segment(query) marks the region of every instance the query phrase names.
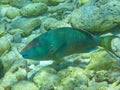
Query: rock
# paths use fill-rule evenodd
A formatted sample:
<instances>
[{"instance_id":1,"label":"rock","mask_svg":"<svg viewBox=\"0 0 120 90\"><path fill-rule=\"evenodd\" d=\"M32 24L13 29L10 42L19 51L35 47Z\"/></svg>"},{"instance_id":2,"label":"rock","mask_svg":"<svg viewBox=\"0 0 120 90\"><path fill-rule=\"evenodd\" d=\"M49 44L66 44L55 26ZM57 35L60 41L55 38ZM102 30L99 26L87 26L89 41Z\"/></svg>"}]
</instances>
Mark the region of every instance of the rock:
<instances>
[{"instance_id":1,"label":"rock","mask_svg":"<svg viewBox=\"0 0 120 90\"><path fill-rule=\"evenodd\" d=\"M53 13L58 12L70 11L74 9L74 5L71 3L63 3L56 6L53 6L49 7L48 11L51 13L55 12Z\"/></svg>"},{"instance_id":2,"label":"rock","mask_svg":"<svg viewBox=\"0 0 120 90\"><path fill-rule=\"evenodd\" d=\"M118 36L120 36L120 26L119 25L117 26L114 28L113 28L109 31L107 32L110 32Z\"/></svg>"},{"instance_id":3,"label":"rock","mask_svg":"<svg viewBox=\"0 0 120 90\"><path fill-rule=\"evenodd\" d=\"M111 72L110 72L112 77L115 78L115 81L119 80L120 76L119 78L120 75L120 72L118 71L113 72L112 70ZM119 68L117 69L119 70Z\"/></svg>"},{"instance_id":4,"label":"rock","mask_svg":"<svg viewBox=\"0 0 120 90\"><path fill-rule=\"evenodd\" d=\"M0 90L6 90L2 87L0 87Z\"/></svg>"},{"instance_id":5,"label":"rock","mask_svg":"<svg viewBox=\"0 0 120 90\"><path fill-rule=\"evenodd\" d=\"M1 5L0 3L0 19L1 21L2 17L5 17L6 13L6 11L12 6L6 5ZM0 1L1 1L2 0L0 0Z\"/></svg>"},{"instance_id":6,"label":"rock","mask_svg":"<svg viewBox=\"0 0 120 90\"><path fill-rule=\"evenodd\" d=\"M0 59L0 79L3 77L4 73L4 68L2 63ZM1 89L0 88L0 90L1 90Z\"/></svg>"},{"instance_id":7,"label":"rock","mask_svg":"<svg viewBox=\"0 0 120 90\"><path fill-rule=\"evenodd\" d=\"M109 71L109 72L105 70L100 70L102 71L97 71L94 77L95 81L98 82L106 81L110 83L115 82L116 81L114 77L110 75L114 72L110 71L112 72Z\"/></svg>"},{"instance_id":8,"label":"rock","mask_svg":"<svg viewBox=\"0 0 120 90\"><path fill-rule=\"evenodd\" d=\"M47 30L51 29L55 29L56 27L56 25L55 24L59 21L57 19L51 18L47 18L46 20L46 17L42 19L43 22L41 26L42 26ZM52 22L52 23L51 24L51 22ZM53 23L54 23L54 24L53 25Z\"/></svg>"},{"instance_id":9,"label":"rock","mask_svg":"<svg viewBox=\"0 0 120 90\"><path fill-rule=\"evenodd\" d=\"M12 86L11 90L39 90L35 85L33 82L23 80L19 82Z\"/></svg>"},{"instance_id":10,"label":"rock","mask_svg":"<svg viewBox=\"0 0 120 90\"><path fill-rule=\"evenodd\" d=\"M25 6L31 3L31 1L29 0L10 0L10 5L14 7L21 8L24 6Z\"/></svg>"},{"instance_id":11,"label":"rock","mask_svg":"<svg viewBox=\"0 0 120 90\"><path fill-rule=\"evenodd\" d=\"M0 58L0 59L3 65L4 71L7 71L15 61L21 58L21 57L19 53L15 47L13 50L8 53L4 55L4 53Z\"/></svg>"},{"instance_id":12,"label":"rock","mask_svg":"<svg viewBox=\"0 0 120 90\"><path fill-rule=\"evenodd\" d=\"M87 67L86 66L86 70L106 70L112 68L112 65L116 64L116 62L115 58L111 57L111 55L109 55L106 51L100 50L102 51L98 51L91 53L91 60Z\"/></svg>"},{"instance_id":13,"label":"rock","mask_svg":"<svg viewBox=\"0 0 120 90\"><path fill-rule=\"evenodd\" d=\"M49 5L56 5L60 3L66 1L64 0L33 0L31 1L36 3L41 2L46 4Z\"/></svg>"},{"instance_id":14,"label":"rock","mask_svg":"<svg viewBox=\"0 0 120 90\"><path fill-rule=\"evenodd\" d=\"M69 27L71 26L64 21L59 21L56 19L52 18L48 18L46 19L41 20L43 21L43 22L41 26L43 26L46 30L50 30L62 27ZM52 23L51 24L51 22L52 22Z\"/></svg>"},{"instance_id":15,"label":"rock","mask_svg":"<svg viewBox=\"0 0 120 90\"><path fill-rule=\"evenodd\" d=\"M79 87L75 87L74 90L87 90L87 86L86 85L82 85Z\"/></svg>"},{"instance_id":16,"label":"rock","mask_svg":"<svg viewBox=\"0 0 120 90\"><path fill-rule=\"evenodd\" d=\"M5 34L6 30L6 23L4 22L0 22L0 36L3 36Z\"/></svg>"},{"instance_id":17,"label":"rock","mask_svg":"<svg viewBox=\"0 0 120 90\"><path fill-rule=\"evenodd\" d=\"M78 8L83 5L90 1L91 0L74 0L74 8Z\"/></svg>"},{"instance_id":18,"label":"rock","mask_svg":"<svg viewBox=\"0 0 120 90\"><path fill-rule=\"evenodd\" d=\"M106 88L104 88L108 86L108 83L105 81L99 83L95 82L91 82L93 81L89 82L92 84L89 86L88 87L86 90L106 90Z\"/></svg>"},{"instance_id":19,"label":"rock","mask_svg":"<svg viewBox=\"0 0 120 90\"><path fill-rule=\"evenodd\" d=\"M64 69L58 72L58 76L61 78L61 82L59 83L60 84L55 87L63 86L63 90L74 90L75 87L80 87L82 85L87 85L89 80L89 79L85 74L85 72L81 69L77 67L69 67L66 69Z\"/></svg>"},{"instance_id":20,"label":"rock","mask_svg":"<svg viewBox=\"0 0 120 90\"><path fill-rule=\"evenodd\" d=\"M10 0L0 0L0 4L6 4L10 3Z\"/></svg>"},{"instance_id":21,"label":"rock","mask_svg":"<svg viewBox=\"0 0 120 90\"><path fill-rule=\"evenodd\" d=\"M12 29L7 32L13 35L16 33L18 33L22 36L26 36L25 30L19 29Z\"/></svg>"},{"instance_id":22,"label":"rock","mask_svg":"<svg viewBox=\"0 0 120 90\"><path fill-rule=\"evenodd\" d=\"M38 64L39 62L36 63L36 62L34 62L35 64L30 64L31 62L28 62L28 64L30 64L30 66L28 67L29 68L29 71L27 75L27 78L28 80L33 80L33 78L37 72L41 69L39 66L36 65L35 67L35 64ZM32 62L33 63L33 62Z\"/></svg>"},{"instance_id":23,"label":"rock","mask_svg":"<svg viewBox=\"0 0 120 90\"><path fill-rule=\"evenodd\" d=\"M5 34L4 37L6 37L8 41L13 42L13 36L9 34ZM11 42L10 44L12 44ZM11 45L11 47L12 47L12 46Z\"/></svg>"},{"instance_id":24,"label":"rock","mask_svg":"<svg viewBox=\"0 0 120 90\"><path fill-rule=\"evenodd\" d=\"M2 55L5 51L9 51L11 46L10 47L10 43L6 37L1 37L0 40L0 55Z\"/></svg>"},{"instance_id":25,"label":"rock","mask_svg":"<svg viewBox=\"0 0 120 90\"><path fill-rule=\"evenodd\" d=\"M33 80L35 83L40 89L41 90L54 90L54 86L58 83L60 79L59 78L56 74L57 72L52 68L48 67L44 68L44 67L34 76Z\"/></svg>"},{"instance_id":26,"label":"rock","mask_svg":"<svg viewBox=\"0 0 120 90\"><path fill-rule=\"evenodd\" d=\"M25 67L26 65L25 60L17 60L5 74L0 83L0 87L2 87L6 90L11 90L11 86L12 86L16 83L21 80L25 80L27 73Z\"/></svg>"},{"instance_id":27,"label":"rock","mask_svg":"<svg viewBox=\"0 0 120 90\"><path fill-rule=\"evenodd\" d=\"M30 66L28 67L29 69L29 73L28 71L27 78L28 80L32 80L36 73L38 73L38 70L39 72L41 68L44 69L41 67L44 67L52 64L54 62L52 61L31 61L33 60L30 61L26 64Z\"/></svg>"},{"instance_id":28,"label":"rock","mask_svg":"<svg viewBox=\"0 0 120 90\"><path fill-rule=\"evenodd\" d=\"M14 19L13 19L9 27L10 27L8 32L10 32L10 30L14 29L16 29L12 31L16 32L23 33L24 37L26 35L28 35L36 28L40 26L41 22L42 21L38 18L26 18L18 17ZM18 30L18 31L17 32L17 30Z\"/></svg>"},{"instance_id":29,"label":"rock","mask_svg":"<svg viewBox=\"0 0 120 90\"><path fill-rule=\"evenodd\" d=\"M81 0L82 4L84 4L90 1L91 0ZM78 1L79 1L80 0L78 0Z\"/></svg>"},{"instance_id":30,"label":"rock","mask_svg":"<svg viewBox=\"0 0 120 90\"><path fill-rule=\"evenodd\" d=\"M74 4L72 3L62 3L56 6L49 6L48 10L49 14L49 16L55 18L59 20L64 20L67 16L71 15L70 14L74 9Z\"/></svg>"},{"instance_id":31,"label":"rock","mask_svg":"<svg viewBox=\"0 0 120 90\"><path fill-rule=\"evenodd\" d=\"M119 47L120 43L120 38L116 38L112 40L112 48L115 53L120 57L120 45Z\"/></svg>"},{"instance_id":32,"label":"rock","mask_svg":"<svg viewBox=\"0 0 120 90\"><path fill-rule=\"evenodd\" d=\"M108 87L105 87L109 90L120 90L120 85L116 86L112 86L111 84L111 86L107 88ZM103 90L103 89L102 88L102 90Z\"/></svg>"},{"instance_id":33,"label":"rock","mask_svg":"<svg viewBox=\"0 0 120 90\"><path fill-rule=\"evenodd\" d=\"M22 16L26 17L39 16L41 14L45 13L47 10L48 9L46 4L42 3L36 3L32 4L29 4L22 8L21 9L20 11Z\"/></svg>"},{"instance_id":34,"label":"rock","mask_svg":"<svg viewBox=\"0 0 120 90\"><path fill-rule=\"evenodd\" d=\"M76 28L82 29L90 31L101 32L106 31L113 28L118 25L119 25L120 21L120 9L119 11L120 4L119 0L114 0L116 1L111 0L103 1L105 0L101 1L103 0L94 1L96 0L91 0L90 2L77 9L73 11L70 17L70 22L73 27Z\"/></svg>"},{"instance_id":35,"label":"rock","mask_svg":"<svg viewBox=\"0 0 120 90\"><path fill-rule=\"evenodd\" d=\"M18 9L14 7L9 7L11 8L8 8L6 12L6 16L11 19L12 19L20 15L19 9Z\"/></svg>"},{"instance_id":36,"label":"rock","mask_svg":"<svg viewBox=\"0 0 120 90\"><path fill-rule=\"evenodd\" d=\"M13 39L15 43L21 43L22 39L22 38L19 32L17 32L13 35Z\"/></svg>"}]
</instances>

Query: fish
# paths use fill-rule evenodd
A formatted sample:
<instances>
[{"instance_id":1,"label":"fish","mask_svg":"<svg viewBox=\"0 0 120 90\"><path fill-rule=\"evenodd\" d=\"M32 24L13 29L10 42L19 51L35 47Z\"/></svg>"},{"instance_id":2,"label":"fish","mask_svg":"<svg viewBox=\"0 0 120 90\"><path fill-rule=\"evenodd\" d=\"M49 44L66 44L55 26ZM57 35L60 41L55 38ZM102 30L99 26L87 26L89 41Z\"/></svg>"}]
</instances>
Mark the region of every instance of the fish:
<instances>
[{"instance_id":1,"label":"fish","mask_svg":"<svg viewBox=\"0 0 120 90\"><path fill-rule=\"evenodd\" d=\"M68 27L61 27L63 28L59 28L52 30L50 30L40 35L32 40L28 45L24 47L20 53L23 57L23 58L27 59L38 60L38 61L45 60L52 60L59 61L63 58L70 55L77 53L84 53L89 52L93 50L98 46L104 47L105 49L110 51L112 50L111 45L111 40L117 36L112 35L101 37L97 35L95 35L87 31L74 28Z\"/></svg>"}]
</instances>

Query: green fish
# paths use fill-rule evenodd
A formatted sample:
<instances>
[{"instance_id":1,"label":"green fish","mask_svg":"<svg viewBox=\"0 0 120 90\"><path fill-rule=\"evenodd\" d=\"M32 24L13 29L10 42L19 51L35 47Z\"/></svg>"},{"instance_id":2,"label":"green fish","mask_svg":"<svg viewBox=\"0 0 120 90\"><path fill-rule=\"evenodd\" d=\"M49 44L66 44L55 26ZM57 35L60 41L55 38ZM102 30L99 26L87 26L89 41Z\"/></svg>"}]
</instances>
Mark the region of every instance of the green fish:
<instances>
[{"instance_id":1,"label":"green fish","mask_svg":"<svg viewBox=\"0 0 120 90\"><path fill-rule=\"evenodd\" d=\"M86 31L73 28L63 27L64 28L60 28L53 30L51 30L39 36L34 39L20 52L23 57L27 59L40 60L54 60L58 61L62 59L63 57L76 53L85 53L95 49L97 46L101 46L105 48L105 49L110 51L112 50L111 45L111 40L117 36L115 36L111 35L102 37L100 37L96 35L91 34L91 33Z\"/></svg>"}]
</instances>

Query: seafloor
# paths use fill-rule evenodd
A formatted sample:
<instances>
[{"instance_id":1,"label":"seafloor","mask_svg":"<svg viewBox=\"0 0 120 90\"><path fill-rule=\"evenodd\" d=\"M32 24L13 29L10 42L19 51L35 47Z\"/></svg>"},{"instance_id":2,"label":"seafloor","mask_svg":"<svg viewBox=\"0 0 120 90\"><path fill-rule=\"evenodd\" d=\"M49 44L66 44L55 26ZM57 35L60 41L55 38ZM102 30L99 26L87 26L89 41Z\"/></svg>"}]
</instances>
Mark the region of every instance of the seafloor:
<instances>
[{"instance_id":1,"label":"seafloor","mask_svg":"<svg viewBox=\"0 0 120 90\"><path fill-rule=\"evenodd\" d=\"M37 61L28 59L24 59L19 53L32 39L41 34L47 31L62 27L71 27L86 30L97 35L113 35L120 36L120 0L0 0L0 90L120 90L120 39L116 38L111 41L111 45L113 52L119 57L114 57L109 54L104 48L100 47L96 50L91 51L93 52L87 53L73 54L73 55L65 57L63 62L51 62L54 60L48 61Z\"/></svg>"}]
</instances>

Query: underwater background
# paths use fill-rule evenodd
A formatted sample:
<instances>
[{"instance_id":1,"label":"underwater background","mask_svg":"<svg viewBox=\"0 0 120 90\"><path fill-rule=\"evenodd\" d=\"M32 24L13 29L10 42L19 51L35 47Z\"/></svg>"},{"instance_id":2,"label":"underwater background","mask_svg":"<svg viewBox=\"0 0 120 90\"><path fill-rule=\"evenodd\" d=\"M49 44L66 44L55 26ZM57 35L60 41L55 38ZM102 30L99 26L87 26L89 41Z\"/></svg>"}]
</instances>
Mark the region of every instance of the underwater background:
<instances>
[{"instance_id":1,"label":"underwater background","mask_svg":"<svg viewBox=\"0 0 120 90\"><path fill-rule=\"evenodd\" d=\"M120 90L120 37L120 0L0 0L0 90ZM47 32L61 28L61 32L64 27L71 28L68 33L66 32L66 36L69 36L69 33L74 36L78 35L71 31L74 29L82 30L96 36L102 37L111 35L118 36L114 38L109 42L103 43L101 44L110 45L111 53L105 48L100 46L94 50L94 48L89 52L85 52L87 50L83 47L93 44L82 43L84 44L79 47L78 45L75 49L74 54L66 56L64 52L59 54L66 57L59 56L61 60L57 62L56 58L52 60L48 60L49 58L45 60L40 60L42 59L35 60L36 57L26 58L21 53L23 50L23 48L28 49L36 46L34 45L39 44L39 40L37 40L31 44L28 45L33 39L42 35ZM85 53L77 53L77 49L83 48ZM66 50L67 47L72 45L69 43L66 47L62 46L59 50ZM62 33L54 33L56 35L55 40L57 40L59 35L60 35L61 37ZM90 38L83 40L84 42L88 42L89 39L91 40L91 38ZM58 40L56 44L63 42ZM45 44L46 48L48 48L49 44ZM46 36L45 39L51 40ZM70 43L73 39L69 40L69 37L68 39ZM33 52L33 54L38 55L37 53ZM48 53L51 55L53 52ZM50 33L49 36L53 36ZM29 55L31 53L27 52ZM67 50L69 51L69 47Z\"/></svg>"}]
</instances>

